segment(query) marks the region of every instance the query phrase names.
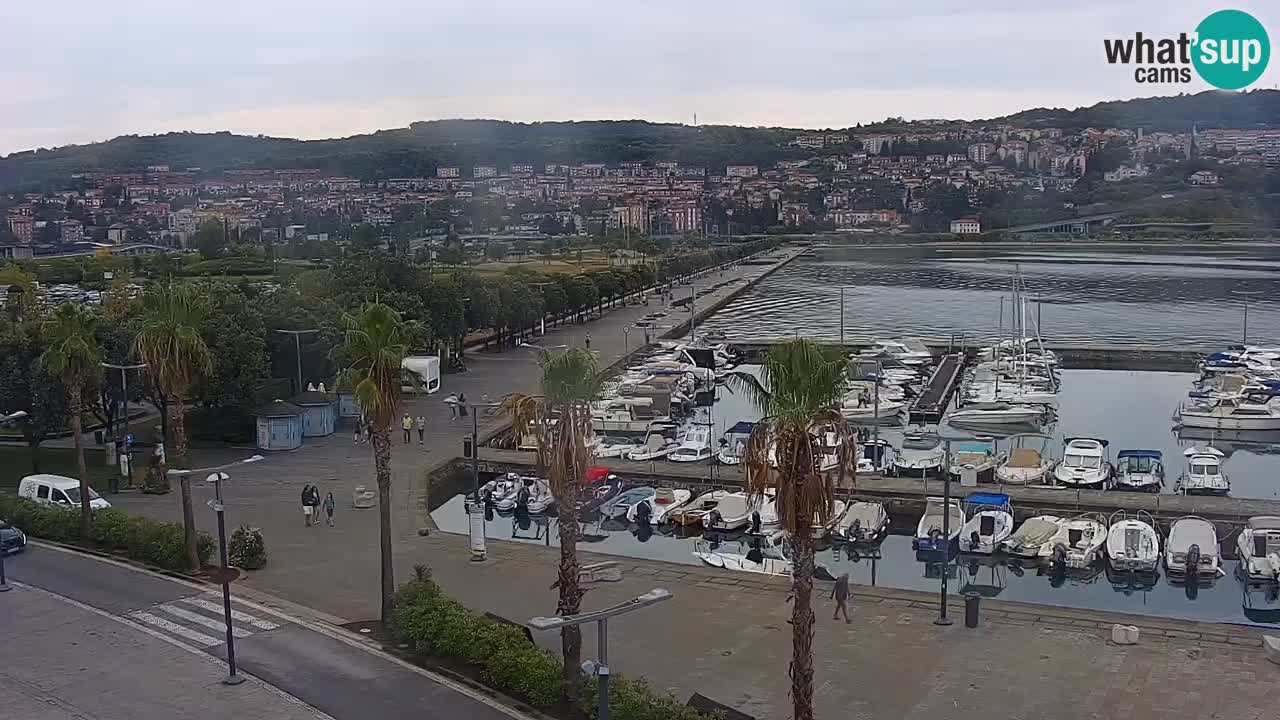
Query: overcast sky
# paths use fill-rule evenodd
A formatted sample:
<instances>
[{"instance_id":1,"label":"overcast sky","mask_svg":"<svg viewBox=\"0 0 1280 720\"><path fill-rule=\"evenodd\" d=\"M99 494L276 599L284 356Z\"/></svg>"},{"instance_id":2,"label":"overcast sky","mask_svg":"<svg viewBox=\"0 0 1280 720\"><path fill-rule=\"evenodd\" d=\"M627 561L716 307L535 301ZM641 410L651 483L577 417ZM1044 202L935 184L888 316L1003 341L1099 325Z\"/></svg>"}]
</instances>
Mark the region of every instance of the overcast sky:
<instances>
[{"instance_id":1,"label":"overcast sky","mask_svg":"<svg viewBox=\"0 0 1280 720\"><path fill-rule=\"evenodd\" d=\"M1276 39L1280 32L1280 3L1248 0L1225 5L1189 1L1011 0L645 0L483 0L472 2L421 0L136 0L0 0L0 20L5 46L0 68L0 153L174 130L225 131L309 138L335 137L449 117L539 120L635 118L724 124L841 127L891 116L967 118L997 116L1040 105L1075 107L1105 100L1206 89L1203 84L1142 86L1133 81L1132 69L1105 64L1102 38L1191 32L1205 15L1227 6L1251 11ZM1280 82L1280 58L1255 87L1273 87Z\"/></svg>"}]
</instances>

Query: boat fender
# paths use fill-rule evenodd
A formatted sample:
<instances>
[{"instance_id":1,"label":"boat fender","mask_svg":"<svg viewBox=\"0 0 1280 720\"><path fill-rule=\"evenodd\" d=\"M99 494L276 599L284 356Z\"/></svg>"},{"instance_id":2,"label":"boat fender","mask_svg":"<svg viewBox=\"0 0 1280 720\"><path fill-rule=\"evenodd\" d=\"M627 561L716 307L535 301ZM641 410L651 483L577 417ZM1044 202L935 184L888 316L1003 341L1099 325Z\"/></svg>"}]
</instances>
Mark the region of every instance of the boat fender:
<instances>
[{"instance_id":1,"label":"boat fender","mask_svg":"<svg viewBox=\"0 0 1280 720\"><path fill-rule=\"evenodd\" d=\"M1192 544L1188 549L1186 556L1186 565L1185 570L1187 578L1193 582L1197 576L1201 554L1200 548L1198 544Z\"/></svg>"}]
</instances>

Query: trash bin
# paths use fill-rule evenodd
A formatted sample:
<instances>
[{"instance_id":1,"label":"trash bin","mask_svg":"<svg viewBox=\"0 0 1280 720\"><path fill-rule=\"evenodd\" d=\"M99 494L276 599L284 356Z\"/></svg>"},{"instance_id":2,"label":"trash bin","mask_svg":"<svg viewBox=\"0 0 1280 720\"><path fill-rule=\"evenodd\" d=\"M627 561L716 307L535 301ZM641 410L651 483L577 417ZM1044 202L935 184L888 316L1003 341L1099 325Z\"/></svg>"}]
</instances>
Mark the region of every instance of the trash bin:
<instances>
[{"instance_id":1,"label":"trash bin","mask_svg":"<svg viewBox=\"0 0 1280 720\"><path fill-rule=\"evenodd\" d=\"M973 592L965 593L965 626L968 628L976 628L978 624L980 600L980 594Z\"/></svg>"},{"instance_id":2,"label":"trash bin","mask_svg":"<svg viewBox=\"0 0 1280 720\"><path fill-rule=\"evenodd\" d=\"M100 445L104 443L105 436L103 430L99 429L94 431L95 444Z\"/></svg>"}]
</instances>

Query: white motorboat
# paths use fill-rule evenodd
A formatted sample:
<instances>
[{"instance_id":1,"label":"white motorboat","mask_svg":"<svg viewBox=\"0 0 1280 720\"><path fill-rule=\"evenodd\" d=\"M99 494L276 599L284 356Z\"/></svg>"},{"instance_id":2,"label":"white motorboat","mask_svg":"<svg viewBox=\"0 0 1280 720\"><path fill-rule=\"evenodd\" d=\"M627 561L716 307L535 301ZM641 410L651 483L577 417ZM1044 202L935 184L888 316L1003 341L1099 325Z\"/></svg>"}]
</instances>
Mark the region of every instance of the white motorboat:
<instances>
[{"instance_id":1,"label":"white motorboat","mask_svg":"<svg viewBox=\"0 0 1280 720\"><path fill-rule=\"evenodd\" d=\"M1154 519L1145 511L1132 512L1121 510L1111 515L1106 544L1109 563L1113 570L1146 573L1155 571L1161 556L1160 539Z\"/></svg>"},{"instance_id":2,"label":"white motorboat","mask_svg":"<svg viewBox=\"0 0 1280 720\"><path fill-rule=\"evenodd\" d=\"M692 496L691 490L683 489L677 489L659 488L653 497L639 502L634 505L628 510L627 521L643 524L659 525L668 519L670 515L688 504Z\"/></svg>"},{"instance_id":3,"label":"white motorboat","mask_svg":"<svg viewBox=\"0 0 1280 720\"><path fill-rule=\"evenodd\" d=\"M1114 489L1144 492L1159 492L1164 484L1165 474L1161 452L1157 450L1127 449L1118 452L1114 481Z\"/></svg>"},{"instance_id":4,"label":"white motorboat","mask_svg":"<svg viewBox=\"0 0 1280 720\"><path fill-rule=\"evenodd\" d=\"M1060 569L1081 569L1092 565L1100 556L1106 543L1108 535L1107 529L1102 517L1096 514L1087 514L1061 521L1058 532L1040 547L1039 557Z\"/></svg>"},{"instance_id":5,"label":"white motorboat","mask_svg":"<svg viewBox=\"0 0 1280 720\"><path fill-rule=\"evenodd\" d=\"M1068 438L1064 451L1063 459L1054 470L1054 475L1057 482L1068 487L1104 489L1109 486L1112 474L1112 467L1106 457L1107 441L1093 438Z\"/></svg>"},{"instance_id":6,"label":"white motorboat","mask_svg":"<svg viewBox=\"0 0 1280 720\"><path fill-rule=\"evenodd\" d=\"M1256 516L1250 518L1247 525L1240 531L1237 540L1237 551L1240 561L1240 569L1249 581L1264 581L1273 582L1280 581L1280 516Z\"/></svg>"},{"instance_id":7,"label":"white motorboat","mask_svg":"<svg viewBox=\"0 0 1280 720\"><path fill-rule=\"evenodd\" d=\"M1164 557L1166 571L1170 576L1184 579L1188 582L1211 581L1222 575L1220 546L1215 527L1208 521L1197 516L1185 516L1174 521L1167 539Z\"/></svg>"},{"instance_id":8,"label":"white motorboat","mask_svg":"<svg viewBox=\"0 0 1280 720\"><path fill-rule=\"evenodd\" d=\"M906 434L902 442L902 446L894 460L894 471L897 476L909 478L924 478L941 474L945 460L945 451L938 436L918 434Z\"/></svg>"},{"instance_id":9,"label":"white motorboat","mask_svg":"<svg viewBox=\"0 0 1280 720\"><path fill-rule=\"evenodd\" d=\"M813 537L817 539L824 538L842 519L847 509L847 503L843 500L837 499L832 502L831 512L826 522L822 524L816 514L811 524Z\"/></svg>"},{"instance_id":10,"label":"white motorboat","mask_svg":"<svg viewBox=\"0 0 1280 720\"><path fill-rule=\"evenodd\" d=\"M709 511L703 519L703 524L706 529L720 531L732 531L744 528L751 522L753 512L757 510L749 501L748 495L743 492L730 492L720 497L715 508Z\"/></svg>"},{"instance_id":11,"label":"white motorboat","mask_svg":"<svg viewBox=\"0 0 1280 720\"><path fill-rule=\"evenodd\" d=\"M1280 405L1275 394L1254 393L1241 398L1217 398L1204 402L1184 403L1174 415L1174 420L1184 427L1230 430L1280 430Z\"/></svg>"},{"instance_id":12,"label":"white motorboat","mask_svg":"<svg viewBox=\"0 0 1280 720\"><path fill-rule=\"evenodd\" d=\"M540 514L546 512L556 504L556 500L548 483L544 480L539 478L530 483L526 483L525 509L531 514Z\"/></svg>"},{"instance_id":13,"label":"white motorboat","mask_svg":"<svg viewBox=\"0 0 1280 720\"><path fill-rule=\"evenodd\" d=\"M645 433L653 422L670 422L670 417L655 415L653 398L645 396L609 398L596 403L591 412L592 429L598 433Z\"/></svg>"},{"instance_id":14,"label":"white motorboat","mask_svg":"<svg viewBox=\"0 0 1280 720\"><path fill-rule=\"evenodd\" d=\"M1027 405L1018 405L1001 402L993 402L980 405L967 405L963 408L951 412L946 419L949 424L961 426L1019 425L1038 424L1043 418L1045 413L1042 407Z\"/></svg>"},{"instance_id":15,"label":"white motorboat","mask_svg":"<svg viewBox=\"0 0 1280 720\"><path fill-rule=\"evenodd\" d=\"M678 446L668 454L668 460L673 462L690 463L708 460L713 456L712 441L712 425L698 423L689 428Z\"/></svg>"},{"instance_id":16,"label":"white motorboat","mask_svg":"<svg viewBox=\"0 0 1280 720\"><path fill-rule=\"evenodd\" d=\"M933 355L921 341L911 339L902 341L889 341L877 340L868 348L858 353L858 357L865 359L890 358L906 366L920 366L929 364L933 359Z\"/></svg>"},{"instance_id":17,"label":"white motorboat","mask_svg":"<svg viewBox=\"0 0 1280 720\"><path fill-rule=\"evenodd\" d=\"M1055 463L1048 453L1049 444L1055 440L1050 436L1032 433L1015 435L1008 438L1009 450L997 460L995 478L997 482L1015 485L1030 485L1043 484L1050 473Z\"/></svg>"},{"instance_id":18,"label":"white motorboat","mask_svg":"<svg viewBox=\"0 0 1280 720\"><path fill-rule=\"evenodd\" d=\"M887 440L877 439L862 443L856 469L858 473L869 473L886 474L892 470L897 453L897 449L892 446Z\"/></svg>"},{"instance_id":19,"label":"white motorboat","mask_svg":"<svg viewBox=\"0 0 1280 720\"><path fill-rule=\"evenodd\" d=\"M664 458L681 444L669 435L675 431L675 426L669 423L653 423L649 428L644 438L640 444L624 452L622 458L635 461L646 461Z\"/></svg>"},{"instance_id":20,"label":"white motorboat","mask_svg":"<svg viewBox=\"0 0 1280 720\"><path fill-rule=\"evenodd\" d=\"M982 554L991 554L1012 535L1014 524L1010 499L1008 495L1000 493L971 493L964 501L968 518L958 538L960 552Z\"/></svg>"},{"instance_id":21,"label":"white motorboat","mask_svg":"<svg viewBox=\"0 0 1280 720\"><path fill-rule=\"evenodd\" d=\"M480 489L480 497L484 498L487 503L498 510L509 510L515 507L519 488L524 485L518 473L508 473L503 477L485 483Z\"/></svg>"},{"instance_id":22,"label":"white motorboat","mask_svg":"<svg viewBox=\"0 0 1280 720\"><path fill-rule=\"evenodd\" d=\"M878 405L873 403L862 405L844 405L840 410L842 417L847 421L872 420L878 420L897 417L906 407L906 403L902 401L881 401Z\"/></svg>"},{"instance_id":23,"label":"white motorboat","mask_svg":"<svg viewBox=\"0 0 1280 720\"><path fill-rule=\"evenodd\" d=\"M652 500L656 495L656 489L651 487L639 487L626 490L602 505L599 510L600 514L607 519L627 518L635 506L642 502Z\"/></svg>"},{"instance_id":24,"label":"white motorboat","mask_svg":"<svg viewBox=\"0 0 1280 720\"><path fill-rule=\"evenodd\" d=\"M681 507L669 510L666 516L672 523L680 525L694 525L701 524L709 513L717 507L721 499L730 494L728 490L714 490L702 494Z\"/></svg>"},{"instance_id":25,"label":"white motorboat","mask_svg":"<svg viewBox=\"0 0 1280 720\"><path fill-rule=\"evenodd\" d=\"M962 478L971 472L978 482L988 483L993 481L997 460L994 443L990 441L983 441L975 440L961 443L951 457L951 464L948 470L953 477Z\"/></svg>"},{"instance_id":26,"label":"white motorboat","mask_svg":"<svg viewBox=\"0 0 1280 720\"><path fill-rule=\"evenodd\" d=\"M1222 469L1223 452L1211 447L1191 447L1183 451L1187 461L1185 469L1175 485L1175 492L1194 495L1227 495L1230 490L1230 481Z\"/></svg>"},{"instance_id":27,"label":"white motorboat","mask_svg":"<svg viewBox=\"0 0 1280 720\"><path fill-rule=\"evenodd\" d=\"M636 438L622 438L606 436L600 436L592 449L594 456L599 459L621 458L629 451L636 448L642 441Z\"/></svg>"},{"instance_id":28,"label":"white motorboat","mask_svg":"<svg viewBox=\"0 0 1280 720\"><path fill-rule=\"evenodd\" d=\"M912 547L919 551L929 551L942 552L948 550L952 542L956 539L966 523L965 513L960 499L951 499L948 506L941 497L927 497L925 510L918 524Z\"/></svg>"},{"instance_id":29,"label":"white motorboat","mask_svg":"<svg viewBox=\"0 0 1280 720\"><path fill-rule=\"evenodd\" d=\"M852 543L863 544L874 544L883 539L888 533L890 525L890 519L882 503L855 501L848 504L846 511L834 527L834 534Z\"/></svg>"},{"instance_id":30,"label":"white motorboat","mask_svg":"<svg viewBox=\"0 0 1280 720\"><path fill-rule=\"evenodd\" d=\"M1040 556L1041 548L1046 546L1059 532L1063 520L1057 516L1049 515L1041 515L1030 518L1022 523L1013 533L1000 544L1000 550L1012 556L1026 558L1036 558Z\"/></svg>"},{"instance_id":31,"label":"white motorboat","mask_svg":"<svg viewBox=\"0 0 1280 720\"><path fill-rule=\"evenodd\" d=\"M769 546L749 548L746 553L730 552L705 541L697 541L693 555L709 566L730 570L780 576L790 576L792 572L792 562L786 558L782 548Z\"/></svg>"},{"instance_id":32,"label":"white motorboat","mask_svg":"<svg viewBox=\"0 0 1280 720\"><path fill-rule=\"evenodd\" d=\"M720 441L720 447L716 455L717 462L726 465L737 465L741 463L747 442L756 423L739 421L725 432Z\"/></svg>"}]
</instances>

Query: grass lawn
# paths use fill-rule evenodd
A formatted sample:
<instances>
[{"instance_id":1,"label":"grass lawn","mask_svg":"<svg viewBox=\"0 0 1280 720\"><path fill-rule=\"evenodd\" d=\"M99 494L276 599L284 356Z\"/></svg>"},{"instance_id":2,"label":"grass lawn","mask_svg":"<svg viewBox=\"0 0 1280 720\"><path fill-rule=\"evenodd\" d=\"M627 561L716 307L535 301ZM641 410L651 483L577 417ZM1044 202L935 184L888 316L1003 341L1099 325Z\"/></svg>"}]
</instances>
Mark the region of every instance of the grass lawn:
<instances>
[{"instance_id":1,"label":"grass lawn","mask_svg":"<svg viewBox=\"0 0 1280 720\"><path fill-rule=\"evenodd\" d=\"M0 446L0 491L15 492L21 478L32 473L29 448L14 446ZM41 472L75 478L78 474L75 450L67 448L42 448L39 452ZM109 480L116 472L116 467L104 465L103 452L100 448L86 449L86 467L91 485L100 492L109 487ZM135 452L135 483L140 481L137 454Z\"/></svg>"}]
</instances>

